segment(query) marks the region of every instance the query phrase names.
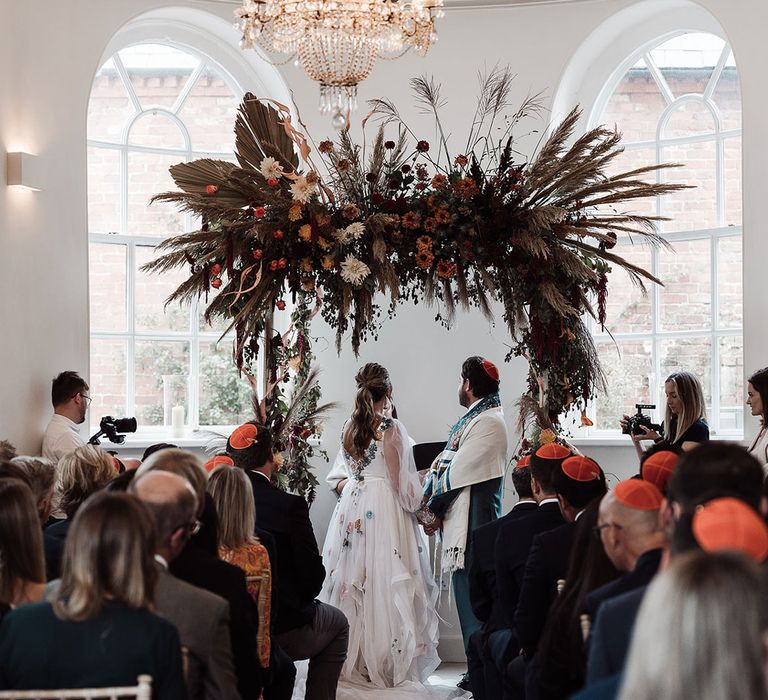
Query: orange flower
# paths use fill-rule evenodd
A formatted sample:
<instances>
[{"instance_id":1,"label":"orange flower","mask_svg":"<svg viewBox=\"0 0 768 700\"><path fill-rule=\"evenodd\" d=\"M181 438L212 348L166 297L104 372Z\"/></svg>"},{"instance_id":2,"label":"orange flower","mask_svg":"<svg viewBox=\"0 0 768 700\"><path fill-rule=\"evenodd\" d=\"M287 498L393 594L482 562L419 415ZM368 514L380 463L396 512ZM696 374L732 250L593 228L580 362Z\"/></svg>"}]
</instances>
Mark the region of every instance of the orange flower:
<instances>
[{"instance_id":1,"label":"orange flower","mask_svg":"<svg viewBox=\"0 0 768 700\"><path fill-rule=\"evenodd\" d=\"M317 242L319 246L322 250L328 250L333 247L333 243L329 241L324 237L320 236Z\"/></svg>"},{"instance_id":2,"label":"orange flower","mask_svg":"<svg viewBox=\"0 0 768 700\"><path fill-rule=\"evenodd\" d=\"M429 269L432 265L434 261L434 257L432 253L427 249L422 249L416 254L415 259L417 266L423 269Z\"/></svg>"},{"instance_id":3,"label":"orange flower","mask_svg":"<svg viewBox=\"0 0 768 700\"><path fill-rule=\"evenodd\" d=\"M433 241L431 237L427 236L419 236L416 241L418 251L431 250Z\"/></svg>"},{"instance_id":4,"label":"orange flower","mask_svg":"<svg viewBox=\"0 0 768 700\"><path fill-rule=\"evenodd\" d=\"M331 216L326 213L322 212L317 214L315 218L316 223L318 227L324 227L328 226L331 222Z\"/></svg>"},{"instance_id":5,"label":"orange flower","mask_svg":"<svg viewBox=\"0 0 768 700\"><path fill-rule=\"evenodd\" d=\"M581 420L580 422L582 427L592 427L594 424L592 420L587 416L586 412L582 411L581 416Z\"/></svg>"},{"instance_id":6,"label":"orange flower","mask_svg":"<svg viewBox=\"0 0 768 700\"><path fill-rule=\"evenodd\" d=\"M308 272L306 273L312 272L313 268L310 258L304 257L301 261L300 265L303 272Z\"/></svg>"},{"instance_id":7,"label":"orange flower","mask_svg":"<svg viewBox=\"0 0 768 700\"><path fill-rule=\"evenodd\" d=\"M308 224L303 224L299 229L298 234L300 239L306 242L310 242L312 235L312 227Z\"/></svg>"},{"instance_id":8,"label":"orange flower","mask_svg":"<svg viewBox=\"0 0 768 700\"><path fill-rule=\"evenodd\" d=\"M423 229L427 232L431 233L437 230L437 224L436 220L432 217L427 217L423 223Z\"/></svg>"},{"instance_id":9,"label":"orange flower","mask_svg":"<svg viewBox=\"0 0 768 700\"><path fill-rule=\"evenodd\" d=\"M439 190L445 187L447 183L447 177L442 174L436 174L432 179L432 185L435 189Z\"/></svg>"},{"instance_id":10,"label":"orange flower","mask_svg":"<svg viewBox=\"0 0 768 700\"><path fill-rule=\"evenodd\" d=\"M434 195L430 195L427 199L427 204L430 209L435 210L441 205L441 199Z\"/></svg>"},{"instance_id":11,"label":"orange flower","mask_svg":"<svg viewBox=\"0 0 768 700\"><path fill-rule=\"evenodd\" d=\"M556 434L550 429L545 429L540 432L540 442L542 445L552 443L556 440Z\"/></svg>"},{"instance_id":12,"label":"orange flower","mask_svg":"<svg viewBox=\"0 0 768 700\"><path fill-rule=\"evenodd\" d=\"M333 257L329 256L323 256L321 263L324 270L330 270L334 268L335 264Z\"/></svg>"},{"instance_id":13,"label":"orange flower","mask_svg":"<svg viewBox=\"0 0 768 700\"><path fill-rule=\"evenodd\" d=\"M437 270L437 275L442 279L448 279L456 275L457 269L457 265L450 261L444 260L438 261Z\"/></svg>"},{"instance_id":14,"label":"orange flower","mask_svg":"<svg viewBox=\"0 0 768 700\"><path fill-rule=\"evenodd\" d=\"M352 221L358 218L360 214L360 210L355 204L351 203L346 203L341 209L341 213L343 217L347 220Z\"/></svg>"},{"instance_id":15,"label":"orange flower","mask_svg":"<svg viewBox=\"0 0 768 700\"><path fill-rule=\"evenodd\" d=\"M299 203L294 203L290 208L288 212L288 216L289 220L294 222L299 221L302 217L302 205Z\"/></svg>"},{"instance_id":16,"label":"orange flower","mask_svg":"<svg viewBox=\"0 0 768 700\"><path fill-rule=\"evenodd\" d=\"M469 161L466 155L460 155L455 158L455 164L460 167L466 167Z\"/></svg>"},{"instance_id":17,"label":"orange flower","mask_svg":"<svg viewBox=\"0 0 768 700\"><path fill-rule=\"evenodd\" d=\"M469 199L478 193L479 190L477 185L471 177L466 177L459 180L453 185L455 191L458 196L463 199Z\"/></svg>"},{"instance_id":18,"label":"orange flower","mask_svg":"<svg viewBox=\"0 0 768 700\"><path fill-rule=\"evenodd\" d=\"M435 219L438 224L446 224L450 223L451 215L449 211L444 208L440 208L435 213Z\"/></svg>"},{"instance_id":19,"label":"orange flower","mask_svg":"<svg viewBox=\"0 0 768 700\"><path fill-rule=\"evenodd\" d=\"M311 291L315 289L315 281L310 278L308 279L301 279L301 286L304 291Z\"/></svg>"},{"instance_id":20,"label":"orange flower","mask_svg":"<svg viewBox=\"0 0 768 700\"><path fill-rule=\"evenodd\" d=\"M420 215L415 212L408 212L402 216L402 226L409 229L415 229L419 228L420 222Z\"/></svg>"}]
</instances>

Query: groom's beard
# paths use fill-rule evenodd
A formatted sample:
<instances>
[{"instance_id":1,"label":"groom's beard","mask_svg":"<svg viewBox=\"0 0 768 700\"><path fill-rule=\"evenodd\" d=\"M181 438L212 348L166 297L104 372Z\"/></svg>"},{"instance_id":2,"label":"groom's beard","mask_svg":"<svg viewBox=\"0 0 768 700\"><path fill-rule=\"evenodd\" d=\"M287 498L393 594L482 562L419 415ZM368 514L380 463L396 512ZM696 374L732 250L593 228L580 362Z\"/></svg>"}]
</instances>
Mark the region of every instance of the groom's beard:
<instances>
[{"instance_id":1,"label":"groom's beard","mask_svg":"<svg viewBox=\"0 0 768 700\"><path fill-rule=\"evenodd\" d=\"M460 388L459 393L459 402L462 407L467 408L469 407L470 403L469 397L467 392Z\"/></svg>"}]
</instances>

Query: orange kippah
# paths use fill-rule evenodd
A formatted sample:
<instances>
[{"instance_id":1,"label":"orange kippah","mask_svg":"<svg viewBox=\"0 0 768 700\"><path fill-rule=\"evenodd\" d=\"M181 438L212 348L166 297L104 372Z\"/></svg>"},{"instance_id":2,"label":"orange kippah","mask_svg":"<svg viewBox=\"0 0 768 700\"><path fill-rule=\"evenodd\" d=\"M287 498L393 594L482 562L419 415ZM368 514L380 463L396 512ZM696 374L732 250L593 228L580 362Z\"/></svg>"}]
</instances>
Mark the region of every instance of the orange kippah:
<instances>
[{"instance_id":1,"label":"orange kippah","mask_svg":"<svg viewBox=\"0 0 768 700\"><path fill-rule=\"evenodd\" d=\"M648 457L643 463L641 471L643 480L653 483L660 490L665 490L667 482L676 467L678 459L678 455L672 451L662 450Z\"/></svg>"},{"instance_id":2,"label":"orange kippah","mask_svg":"<svg viewBox=\"0 0 768 700\"><path fill-rule=\"evenodd\" d=\"M661 506L663 500L663 496L659 489L652 482L639 479L629 479L618 483L613 491L617 501L623 505L633 509L645 511L658 510Z\"/></svg>"},{"instance_id":3,"label":"orange kippah","mask_svg":"<svg viewBox=\"0 0 768 700\"><path fill-rule=\"evenodd\" d=\"M560 444L554 442L542 445L536 452L536 456L545 459L550 459L554 460L559 459L565 459L573 454L567 448Z\"/></svg>"},{"instance_id":4,"label":"orange kippah","mask_svg":"<svg viewBox=\"0 0 768 700\"><path fill-rule=\"evenodd\" d=\"M561 467L564 474L575 481L584 482L592 481L600 477L600 467L595 461L588 457L579 455L569 457L563 461Z\"/></svg>"},{"instance_id":5,"label":"orange kippah","mask_svg":"<svg viewBox=\"0 0 768 700\"><path fill-rule=\"evenodd\" d=\"M234 430L229 439L229 446L236 450L240 450L248 448L255 442L258 435L258 430L257 426L251 423L247 423L240 426Z\"/></svg>"},{"instance_id":6,"label":"orange kippah","mask_svg":"<svg viewBox=\"0 0 768 700\"><path fill-rule=\"evenodd\" d=\"M486 359L485 358L482 362L483 368L488 376L494 381L499 382L500 378L499 370L493 363Z\"/></svg>"},{"instance_id":7,"label":"orange kippah","mask_svg":"<svg viewBox=\"0 0 768 700\"><path fill-rule=\"evenodd\" d=\"M216 468L220 466L234 466L234 462L229 456L223 455L217 455L211 459L206 462L204 466L206 472L211 472Z\"/></svg>"},{"instance_id":8,"label":"orange kippah","mask_svg":"<svg viewBox=\"0 0 768 700\"><path fill-rule=\"evenodd\" d=\"M693 517L692 524L693 533L702 549L708 552L727 550L737 550L749 556L759 563L764 561L768 555L768 528L760 516L747 504L735 498L726 497L714 499L699 507Z\"/></svg>"},{"instance_id":9,"label":"orange kippah","mask_svg":"<svg viewBox=\"0 0 768 700\"><path fill-rule=\"evenodd\" d=\"M530 466L530 455L525 454L516 463L516 468L524 468Z\"/></svg>"}]
</instances>

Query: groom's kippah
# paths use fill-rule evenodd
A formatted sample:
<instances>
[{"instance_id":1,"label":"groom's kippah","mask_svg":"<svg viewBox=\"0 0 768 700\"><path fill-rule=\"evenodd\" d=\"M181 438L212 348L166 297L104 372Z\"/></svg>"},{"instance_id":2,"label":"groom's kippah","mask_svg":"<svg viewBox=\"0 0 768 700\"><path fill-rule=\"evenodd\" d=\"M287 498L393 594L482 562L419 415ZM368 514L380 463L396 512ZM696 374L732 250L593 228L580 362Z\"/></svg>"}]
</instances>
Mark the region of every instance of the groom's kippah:
<instances>
[{"instance_id":1,"label":"groom's kippah","mask_svg":"<svg viewBox=\"0 0 768 700\"><path fill-rule=\"evenodd\" d=\"M205 470L209 473L219 466L227 466L234 467L234 462L229 456L225 455L217 455L211 459L206 462L204 466Z\"/></svg>"},{"instance_id":2,"label":"groom's kippah","mask_svg":"<svg viewBox=\"0 0 768 700\"><path fill-rule=\"evenodd\" d=\"M496 382L500 382L500 376L498 368L491 362L487 359L483 359L482 366L485 372L490 378Z\"/></svg>"},{"instance_id":3,"label":"groom's kippah","mask_svg":"<svg viewBox=\"0 0 768 700\"><path fill-rule=\"evenodd\" d=\"M692 530L696 540L704 551L713 552L728 550L740 551L758 562L763 562L768 556L768 529L760 516L744 502L732 497L716 498L699 507L692 518Z\"/></svg>"},{"instance_id":4,"label":"groom's kippah","mask_svg":"<svg viewBox=\"0 0 768 700\"><path fill-rule=\"evenodd\" d=\"M665 450L661 450L646 458L641 467L641 473L642 479L654 484L661 491L665 491L667 482L675 469L678 461L678 455L671 451Z\"/></svg>"},{"instance_id":5,"label":"groom's kippah","mask_svg":"<svg viewBox=\"0 0 768 700\"><path fill-rule=\"evenodd\" d=\"M662 504L663 496L659 489L652 482L634 478L626 480L621 482L615 487L614 492L617 502L632 509L646 511L659 510Z\"/></svg>"},{"instance_id":6,"label":"groom's kippah","mask_svg":"<svg viewBox=\"0 0 768 700\"><path fill-rule=\"evenodd\" d=\"M248 448L256 441L258 434L258 427L252 423L247 423L237 427L229 437L228 446L235 450L242 450Z\"/></svg>"},{"instance_id":7,"label":"groom's kippah","mask_svg":"<svg viewBox=\"0 0 768 700\"><path fill-rule=\"evenodd\" d=\"M569 457L564 460L561 466L562 472L568 477L579 482L589 482L600 478L600 467L595 461L588 457L580 455Z\"/></svg>"},{"instance_id":8,"label":"groom's kippah","mask_svg":"<svg viewBox=\"0 0 768 700\"><path fill-rule=\"evenodd\" d=\"M538 448L535 453L536 456L544 459L557 460L561 460L569 457L572 453L567 448L560 444L555 442L545 444Z\"/></svg>"}]
</instances>

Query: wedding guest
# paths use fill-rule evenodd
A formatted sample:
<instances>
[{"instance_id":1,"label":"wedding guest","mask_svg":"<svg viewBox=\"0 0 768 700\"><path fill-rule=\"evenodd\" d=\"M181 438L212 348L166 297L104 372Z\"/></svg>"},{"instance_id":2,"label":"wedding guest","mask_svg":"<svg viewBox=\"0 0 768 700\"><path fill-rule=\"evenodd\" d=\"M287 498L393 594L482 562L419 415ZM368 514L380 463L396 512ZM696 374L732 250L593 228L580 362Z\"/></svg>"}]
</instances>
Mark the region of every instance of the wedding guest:
<instances>
[{"instance_id":1,"label":"wedding guest","mask_svg":"<svg viewBox=\"0 0 768 700\"><path fill-rule=\"evenodd\" d=\"M757 565L739 553L692 553L679 557L651 585L640 609L619 700L668 700L738 698L742 700L763 700L768 694L766 679L766 634L768 630L768 599L765 595L765 576Z\"/></svg>"},{"instance_id":2,"label":"wedding guest","mask_svg":"<svg viewBox=\"0 0 768 700\"><path fill-rule=\"evenodd\" d=\"M94 445L82 445L64 456L58 464L55 490L59 508L67 518L53 523L44 529L44 544L48 581L57 578L61 575L61 563L64 547L73 518L80 507L90 496L106 486L116 473L114 461L110 455Z\"/></svg>"},{"instance_id":3,"label":"wedding guest","mask_svg":"<svg viewBox=\"0 0 768 700\"><path fill-rule=\"evenodd\" d=\"M45 584L45 565L42 544L42 534L33 495L29 487L22 481L12 478L0 478L0 619L10 609L23 604L41 600L44 594Z\"/></svg>"},{"instance_id":4,"label":"wedding guest","mask_svg":"<svg viewBox=\"0 0 768 700\"><path fill-rule=\"evenodd\" d=\"M502 479L506 468L508 439L499 392L500 377L498 369L491 361L479 356L472 356L462 364L458 394L459 402L467 411L452 428L445 448L432 465L425 487L429 508L438 520L426 530L429 535L441 528L442 570L451 572L453 588L465 651L469 649L469 638L482 627L471 606L467 565L471 559L471 533L482 525L499 518L501 514ZM469 678L466 674L459 683L459 687L466 690L470 688Z\"/></svg>"},{"instance_id":5,"label":"wedding guest","mask_svg":"<svg viewBox=\"0 0 768 700\"><path fill-rule=\"evenodd\" d=\"M666 496L667 484L678 463L683 451L679 447L663 443L653 446L644 453L640 463L640 478L654 484L662 494Z\"/></svg>"},{"instance_id":6,"label":"wedding guest","mask_svg":"<svg viewBox=\"0 0 768 700\"><path fill-rule=\"evenodd\" d=\"M41 523L46 523L51 513L55 478L55 465L49 460L45 458L25 456L12 458L11 463L21 468L26 475L28 484L31 488L36 501L39 518Z\"/></svg>"},{"instance_id":7,"label":"wedding guest","mask_svg":"<svg viewBox=\"0 0 768 700\"><path fill-rule=\"evenodd\" d=\"M346 657L349 627L346 618L338 609L316 600L325 578L325 572L309 516L307 503L303 498L284 492L272 484L272 477L276 469L272 447L272 436L268 429L255 423L246 423L235 430L228 440L227 451L236 466L244 470L251 483L256 510L256 524L274 537L277 553L277 565L273 577L281 583L275 611L274 638L292 660L309 659L306 700L332 700L335 696L339 676Z\"/></svg>"},{"instance_id":8,"label":"wedding guest","mask_svg":"<svg viewBox=\"0 0 768 700\"><path fill-rule=\"evenodd\" d=\"M52 382L52 401L54 413L46 429L43 439L42 452L43 456L55 463L85 443L79 432L78 426L84 423L87 410L91 401L88 384L74 371L66 371L59 374Z\"/></svg>"},{"instance_id":9,"label":"wedding guest","mask_svg":"<svg viewBox=\"0 0 768 700\"><path fill-rule=\"evenodd\" d=\"M660 433L641 425L641 435L630 435L639 457L643 456L642 442L652 440L656 443L666 443L679 446L683 451L688 451L709 440L709 428L706 421L706 406L701 385L696 375L686 371L680 371L669 375L665 381L666 409ZM621 420L622 430L627 428L630 417L625 415Z\"/></svg>"},{"instance_id":10,"label":"wedding guest","mask_svg":"<svg viewBox=\"0 0 768 700\"><path fill-rule=\"evenodd\" d=\"M169 564L184 548L195 526L196 497L189 483L183 478L173 473L155 470L145 474L131 483L130 491L146 504L153 516L157 533L155 556L158 580L155 596L156 611L176 626L179 632L181 643L188 651L185 679L190 700L229 700L239 697L233 663L229 630L230 620L228 603L223 598L174 577L169 571Z\"/></svg>"},{"instance_id":11,"label":"wedding guest","mask_svg":"<svg viewBox=\"0 0 768 700\"><path fill-rule=\"evenodd\" d=\"M179 636L174 626L151 612L157 575L153 556L155 537L152 517L143 504L127 494L101 493L91 498L78 511L67 539L61 583L53 600L26 605L8 613L0 626L0 689L58 689L96 687L133 686L140 674L152 676L153 696L159 700L183 700L186 696L183 677Z\"/></svg>"},{"instance_id":12,"label":"wedding guest","mask_svg":"<svg viewBox=\"0 0 768 700\"><path fill-rule=\"evenodd\" d=\"M763 466L764 470L768 470L768 368L764 368L754 373L748 380L747 403L751 410L751 415L759 417L760 421L760 430L750 446L749 450L760 462Z\"/></svg>"}]
</instances>

